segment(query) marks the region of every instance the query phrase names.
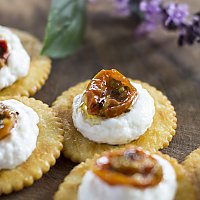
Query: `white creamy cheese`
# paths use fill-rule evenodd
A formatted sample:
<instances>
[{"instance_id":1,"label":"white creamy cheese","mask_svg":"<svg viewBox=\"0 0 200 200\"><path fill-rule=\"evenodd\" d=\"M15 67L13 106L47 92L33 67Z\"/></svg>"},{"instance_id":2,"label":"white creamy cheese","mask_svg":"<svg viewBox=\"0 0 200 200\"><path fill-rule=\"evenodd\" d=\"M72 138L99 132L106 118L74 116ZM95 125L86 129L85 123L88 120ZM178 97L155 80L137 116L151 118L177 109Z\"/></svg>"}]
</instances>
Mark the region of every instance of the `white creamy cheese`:
<instances>
[{"instance_id":1,"label":"white creamy cheese","mask_svg":"<svg viewBox=\"0 0 200 200\"><path fill-rule=\"evenodd\" d=\"M0 170L3 169L10 169L14 168L22 163L28 159L28 158L36 147L37 137L39 133L39 129L37 125L39 122L39 118L36 112L31 108L16 100L13 99L9 100L1 101L4 105L8 106L20 114L17 117L17 122L14 127L15 128L11 129L11 134L5 138L1 140L0 141Z\"/></svg>"},{"instance_id":2,"label":"white creamy cheese","mask_svg":"<svg viewBox=\"0 0 200 200\"><path fill-rule=\"evenodd\" d=\"M163 180L157 185L153 187L149 187L145 189L140 189L133 187L123 186L117 185L119 186L113 186L109 185L102 180L98 177L92 172L88 171L83 178L81 185L79 186L78 195L78 200L135 200L169 200L173 200L175 196L177 187L176 174L173 168L170 163L159 156L155 155L154 158L159 162L162 167L163 171Z\"/></svg>"},{"instance_id":3,"label":"white creamy cheese","mask_svg":"<svg viewBox=\"0 0 200 200\"><path fill-rule=\"evenodd\" d=\"M3 67L0 70L0 90L11 85L17 80L20 78L25 77L28 73L30 65L30 58L26 51L22 45L20 40L17 35L11 32L8 28L1 26L0 27L0 40L4 39L7 43L9 56L8 57L7 64Z\"/></svg>"},{"instance_id":4,"label":"white creamy cheese","mask_svg":"<svg viewBox=\"0 0 200 200\"><path fill-rule=\"evenodd\" d=\"M125 144L131 141L136 139L140 136L145 133L147 129L151 126L155 112L154 100L148 92L141 85L136 83L132 83L135 88L136 88L138 93L138 97L136 102L133 106L130 111L119 116L112 118L104 119L100 118L100 122L97 124L91 125L89 119L85 119L82 112L79 108L81 104L82 94L79 95L74 98L73 107L73 112L72 116L74 125L82 135L90 140L100 143L114 144Z\"/></svg>"}]
</instances>

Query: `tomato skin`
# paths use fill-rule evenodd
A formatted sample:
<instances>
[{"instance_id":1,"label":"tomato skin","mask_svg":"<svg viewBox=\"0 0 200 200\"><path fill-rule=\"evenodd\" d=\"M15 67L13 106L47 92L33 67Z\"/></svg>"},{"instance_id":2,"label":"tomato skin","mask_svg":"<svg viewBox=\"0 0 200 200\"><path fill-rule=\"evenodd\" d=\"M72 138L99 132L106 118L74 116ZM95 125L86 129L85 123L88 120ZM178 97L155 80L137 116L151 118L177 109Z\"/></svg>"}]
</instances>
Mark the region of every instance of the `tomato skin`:
<instances>
[{"instance_id":1,"label":"tomato skin","mask_svg":"<svg viewBox=\"0 0 200 200\"><path fill-rule=\"evenodd\" d=\"M16 122L18 113L11 110L6 106L2 103L0 103L0 140L3 139L9 135L11 130L14 126Z\"/></svg>"},{"instance_id":2,"label":"tomato skin","mask_svg":"<svg viewBox=\"0 0 200 200\"><path fill-rule=\"evenodd\" d=\"M110 118L115 117L120 115L128 110L132 103L137 97L137 91L136 89L131 83L128 79L116 70L112 69L113 70L102 70L91 80L86 89L85 95L86 99L87 109L88 114L93 115L102 116L100 117Z\"/></svg>"},{"instance_id":3,"label":"tomato skin","mask_svg":"<svg viewBox=\"0 0 200 200\"><path fill-rule=\"evenodd\" d=\"M149 154L145 152L140 148L131 148L124 150L116 150L112 152L107 153L103 156L97 159L95 165L91 167L94 174L95 174L109 185L125 185L129 186L136 187L143 189L147 187L151 187L159 184L163 177L162 167L158 163L156 159Z\"/></svg>"},{"instance_id":4,"label":"tomato skin","mask_svg":"<svg viewBox=\"0 0 200 200\"><path fill-rule=\"evenodd\" d=\"M0 68L4 66L7 61L8 55L8 49L7 42L4 40L0 39Z\"/></svg>"}]
</instances>

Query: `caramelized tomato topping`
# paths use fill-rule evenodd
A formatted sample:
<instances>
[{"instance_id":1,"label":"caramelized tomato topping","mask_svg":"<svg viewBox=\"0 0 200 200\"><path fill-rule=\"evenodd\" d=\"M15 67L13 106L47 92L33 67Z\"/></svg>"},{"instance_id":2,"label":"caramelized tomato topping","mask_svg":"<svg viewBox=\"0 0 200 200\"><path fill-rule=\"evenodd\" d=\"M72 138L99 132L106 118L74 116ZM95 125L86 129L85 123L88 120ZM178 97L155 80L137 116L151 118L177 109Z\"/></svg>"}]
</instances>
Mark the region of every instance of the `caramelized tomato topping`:
<instances>
[{"instance_id":1,"label":"caramelized tomato topping","mask_svg":"<svg viewBox=\"0 0 200 200\"><path fill-rule=\"evenodd\" d=\"M5 40L1 40L0 38L0 68L1 68L6 64L8 56L8 49L7 42Z\"/></svg>"},{"instance_id":2,"label":"caramelized tomato topping","mask_svg":"<svg viewBox=\"0 0 200 200\"><path fill-rule=\"evenodd\" d=\"M86 98L87 110L88 114L95 115L107 118L115 117L127 111L132 103L136 98L137 96L137 92L136 88L132 85L128 79L116 70L112 69L113 70L101 70L91 81L87 87L86 90L85 94Z\"/></svg>"},{"instance_id":3,"label":"caramelized tomato topping","mask_svg":"<svg viewBox=\"0 0 200 200\"><path fill-rule=\"evenodd\" d=\"M14 126L16 122L16 120L18 113L15 112L11 110L6 106L4 104L0 103L0 140L4 138L9 135L11 130Z\"/></svg>"},{"instance_id":4,"label":"caramelized tomato topping","mask_svg":"<svg viewBox=\"0 0 200 200\"><path fill-rule=\"evenodd\" d=\"M162 180L163 176L162 168L155 158L150 155L139 148L134 149L132 148L124 151L120 150L108 153L101 157L96 160L96 164L93 166L92 171L105 182L111 185L126 185L141 188L151 187L156 185Z\"/></svg>"}]
</instances>

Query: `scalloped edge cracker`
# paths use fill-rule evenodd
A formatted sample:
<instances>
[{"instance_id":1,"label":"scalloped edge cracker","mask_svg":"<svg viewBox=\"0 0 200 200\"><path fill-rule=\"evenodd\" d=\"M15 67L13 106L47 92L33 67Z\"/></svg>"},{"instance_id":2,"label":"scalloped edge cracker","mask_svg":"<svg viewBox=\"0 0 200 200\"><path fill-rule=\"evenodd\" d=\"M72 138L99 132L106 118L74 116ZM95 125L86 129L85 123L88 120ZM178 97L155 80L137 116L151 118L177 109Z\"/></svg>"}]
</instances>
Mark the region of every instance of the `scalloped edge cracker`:
<instances>
[{"instance_id":1,"label":"scalloped edge cracker","mask_svg":"<svg viewBox=\"0 0 200 200\"><path fill-rule=\"evenodd\" d=\"M101 144L91 141L83 136L79 131L74 127L72 119L72 106L73 98L77 95L83 92L89 82L90 81L85 81L87 82L80 83L75 86L70 88L61 95L57 99L53 104L53 108L57 114L58 117L60 117L63 123L65 132L64 139L64 143L63 154L68 158L75 162L79 162L84 161L88 158L92 158L96 153L100 153L106 150L122 147L132 144L133 145L141 146L145 149L152 149L157 150L168 146L172 138L175 134L175 130L177 126L176 122L177 122L176 114L173 107L167 97L153 87L146 83L138 81L132 81L138 83L139 83L150 93L153 98L155 102L156 113L155 114L152 126L138 139L128 144L124 145L117 145Z\"/></svg>"},{"instance_id":2,"label":"scalloped edge cracker","mask_svg":"<svg viewBox=\"0 0 200 200\"><path fill-rule=\"evenodd\" d=\"M43 174L49 171L50 167L54 165L57 159L60 155L60 151L62 150L63 134L62 124L59 118L56 117L52 109L45 104L40 101L36 100L32 98L22 97L0 97L0 100L15 99L19 101L32 108L38 115L40 120L38 125L39 129L39 134L37 140L37 144L35 149L29 158L23 163L14 169L4 170L0 170L0 195L4 194L8 194L14 191L18 191L27 186L32 185L34 181L41 178Z\"/></svg>"},{"instance_id":3,"label":"scalloped edge cracker","mask_svg":"<svg viewBox=\"0 0 200 200\"><path fill-rule=\"evenodd\" d=\"M187 156L184 162L182 163L185 169L188 173L190 175L188 175L190 179L195 187L195 194L198 200L200 199L200 148L194 150L191 154Z\"/></svg>"},{"instance_id":4,"label":"scalloped edge cracker","mask_svg":"<svg viewBox=\"0 0 200 200\"><path fill-rule=\"evenodd\" d=\"M83 177L86 172L89 168L90 166L99 155L94 155L96 156L92 159L87 159L86 162L83 162L77 166L65 177L64 182L60 184L58 191L55 193L54 200L77 200L77 196L78 188L81 183ZM177 189L175 200L195 200L194 196L194 192L193 188L191 184L185 175L186 173L182 165L178 164L177 160L159 152L154 152L152 151L150 152L158 155L170 162L174 169L176 173L177 177L178 188Z\"/></svg>"},{"instance_id":5,"label":"scalloped edge cracker","mask_svg":"<svg viewBox=\"0 0 200 200\"><path fill-rule=\"evenodd\" d=\"M1 90L0 91L0 96L31 96L35 94L45 83L50 73L51 69L51 61L48 57L42 56L40 54L40 50L41 52L42 45L35 37L28 33L14 29L11 28L11 32L12 30L20 39L24 47L28 53L31 59L30 66L30 68L27 76L18 80L10 86Z\"/></svg>"}]
</instances>

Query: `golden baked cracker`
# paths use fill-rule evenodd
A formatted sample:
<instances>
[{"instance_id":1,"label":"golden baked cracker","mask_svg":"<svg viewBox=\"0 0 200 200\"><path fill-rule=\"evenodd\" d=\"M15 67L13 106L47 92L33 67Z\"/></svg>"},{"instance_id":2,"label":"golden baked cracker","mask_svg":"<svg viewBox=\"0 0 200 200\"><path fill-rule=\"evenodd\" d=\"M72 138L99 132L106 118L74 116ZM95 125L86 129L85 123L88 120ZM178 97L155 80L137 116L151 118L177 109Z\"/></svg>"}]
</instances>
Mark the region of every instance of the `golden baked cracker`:
<instances>
[{"instance_id":1,"label":"golden baked cracker","mask_svg":"<svg viewBox=\"0 0 200 200\"><path fill-rule=\"evenodd\" d=\"M189 174L189 177L195 187L195 192L198 200L200 199L200 148L196 149L198 150L193 151L190 155L186 157L185 162L184 160L183 165L185 169Z\"/></svg>"},{"instance_id":2,"label":"golden baked cracker","mask_svg":"<svg viewBox=\"0 0 200 200\"><path fill-rule=\"evenodd\" d=\"M25 32L14 29L11 29L20 39L24 47L28 53L31 59L30 66L30 68L27 76L16 81L15 83L8 87L1 90L0 91L0 96L31 96L35 94L44 84L48 77L51 69L51 60L45 56L41 56L40 53L42 46L42 44L33 36Z\"/></svg>"},{"instance_id":3,"label":"golden baked cracker","mask_svg":"<svg viewBox=\"0 0 200 200\"><path fill-rule=\"evenodd\" d=\"M77 131L73 124L72 117L72 106L73 98L77 95L83 92L89 82L89 81L83 82L85 83L80 83L66 91L60 96L57 99L53 104L53 108L57 114L61 119L63 121L65 133L64 138L64 145L63 152L65 156L75 162L79 162L84 161L88 158L92 158L95 153L100 153L106 150L122 147L128 145L117 145L101 144L91 141L83 136L80 132ZM153 149L157 150L162 148L168 146L172 138L175 133L177 119L176 118L176 114L173 107L167 97L153 87L145 83L138 81L132 81L141 84L143 88L147 89L148 91L154 99L155 103L155 108L156 110L152 126L138 139L128 144L131 144L143 147L145 149Z\"/></svg>"},{"instance_id":4,"label":"golden baked cracker","mask_svg":"<svg viewBox=\"0 0 200 200\"><path fill-rule=\"evenodd\" d=\"M62 144L63 140L63 134L62 125L59 118L56 117L52 109L45 104L40 101L36 100L32 98L22 97L0 97L0 100L11 99L9 98L15 99L21 102L30 107L36 111L39 117L39 125L38 123L39 131L39 135L38 135L36 148L28 159L28 160L23 163L14 169L10 170L11 169L5 170L0 170L0 195L4 194L8 194L13 191L17 191L22 189L23 187L32 185L34 181L41 178L43 174L49 171L50 167L55 164L56 160L60 155L60 152L63 146Z\"/></svg>"},{"instance_id":5,"label":"golden baked cracker","mask_svg":"<svg viewBox=\"0 0 200 200\"><path fill-rule=\"evenodd\" d=\"M81 183L83 177L86 172L94 162L94 161L98 156L99 155L95 155L94 159L87 159L86 162L82 162L77 166L65 177L64 181L59 187L58 191L55 193L54 200L77 200L77 196L78 188ZM178 186L176 195L175 200L195 200L194 194L194 190L190 182L187 178L186 172L183 167L182 165L178 164L177 160L159 152L153 153L162 157L171 163L176 173Z\"/></svg>"}]
</instances>

